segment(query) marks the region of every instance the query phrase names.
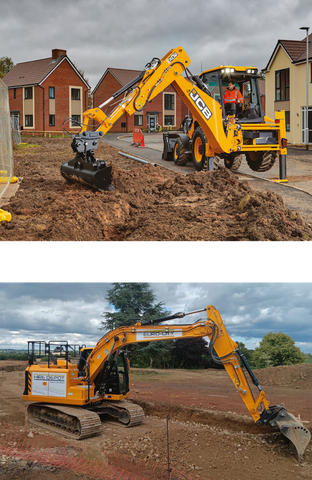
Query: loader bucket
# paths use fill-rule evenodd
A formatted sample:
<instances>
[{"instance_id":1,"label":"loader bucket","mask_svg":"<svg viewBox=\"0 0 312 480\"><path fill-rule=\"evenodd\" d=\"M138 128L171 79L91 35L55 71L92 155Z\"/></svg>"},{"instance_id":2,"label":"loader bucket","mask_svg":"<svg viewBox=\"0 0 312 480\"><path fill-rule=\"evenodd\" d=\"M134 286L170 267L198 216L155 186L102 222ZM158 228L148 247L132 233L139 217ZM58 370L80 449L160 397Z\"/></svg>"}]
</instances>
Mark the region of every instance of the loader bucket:
<instances>
[{"instance_id":1,"label":"loader bucket","mask_svg":"<svg viewBox=\"0 0 312 480\"><path fill-rule=\"evenodd\" d=\"M112 167L106 165L105 161L86 162L76 157L76 158L66 162L61 165L61 173L64 178L70 182L77 182L89 187L104 191L110 190L112 186L111 185Z\"/></svg>"},{"instance_id":2,"label":"loader bucket","mask_svg":"<svg viewBox=\"0 0 312 480\"><path fill-rule=\"evenodd\" d=\"M274 428L278 428L284 436L290 440L296 448L299 460L301 460L306 449L311 439L311 435L309 430L293 415L287 411L285 407L281 405L271 406L261 414L261 419L256 423L264 425L269 425Z\"/></svg>"}]
</instances>

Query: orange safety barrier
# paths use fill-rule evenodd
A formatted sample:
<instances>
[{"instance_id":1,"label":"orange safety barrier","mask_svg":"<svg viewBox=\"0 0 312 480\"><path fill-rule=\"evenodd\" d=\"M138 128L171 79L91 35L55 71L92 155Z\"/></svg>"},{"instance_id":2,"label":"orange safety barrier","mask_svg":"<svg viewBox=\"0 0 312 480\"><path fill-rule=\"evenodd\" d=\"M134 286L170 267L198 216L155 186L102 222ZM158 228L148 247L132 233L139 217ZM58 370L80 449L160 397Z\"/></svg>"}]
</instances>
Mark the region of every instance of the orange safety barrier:
<instances>
[{"instance_id":1,"label":"orange safety barrier","mask_svg":"<svg viewBox=\"0 0 312 480\"><path fill-rule=\"evenodd\" d=\"M133 134L133 143L141 144L142 138L142 133L141 129L135 128L134 127Z\"/></svg>"}]
</instances>

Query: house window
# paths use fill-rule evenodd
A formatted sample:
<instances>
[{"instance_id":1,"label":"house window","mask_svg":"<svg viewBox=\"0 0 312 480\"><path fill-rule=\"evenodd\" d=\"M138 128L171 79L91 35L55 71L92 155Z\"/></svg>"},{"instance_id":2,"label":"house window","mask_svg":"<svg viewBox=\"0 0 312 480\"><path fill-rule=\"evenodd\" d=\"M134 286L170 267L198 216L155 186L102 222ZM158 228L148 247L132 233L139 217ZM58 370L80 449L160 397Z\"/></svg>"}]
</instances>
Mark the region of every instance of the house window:
<instances>
[{"instance_id":1,"label":"house window","mask_svg":"<svg viewBox=\"0 0 312 480\"><path fill-rule=\"evenodd\" d=\"M172 125L170 126L175 125L174 115L165 115L164 118L164 125L167 126Z\"/></svg>"},{"instance_id":2,"label":"house window","mask_svg":"<svg viewBox=\"0 0 312 480\"><path fill-rule=\"evenodd\" d=\"M72 127L80 127L80 115L72 115Z\"/></svg>"},{"instance_id":3,"label":"house window","mask_svg":"<svg viewBox=\"0 0 312 480\"><path fill-rule=\"evenodd\" d=\"M143 124L143 115L135 115L134 118L134 126L142 126Z\"/></svg>"},{"instance_id":4,"label":"house window","mask_svg":"<svg viewBox=\"0 0 312 480\"><path fill-rule=\"evenodd\" d=\"M80 100L80 89L74 88L72 88L71 91L71 99L74 100Z\"/></svg>"},{"instance_id":5,"label":"house window","mask_svg":"<svg viewBox=\"0 0 312 480\"><path fill-rule=\"evenodd\" d=\"M289 69L283 69L285 70L280 70L275 72L275 99L276 101L283 100L289 100Z\"/></svg>"},{"instance_id":6,"label":"house window","mask_svg":"<svg viewBox=\"0 0 312 480\"><path fill-rule=\"evenodd\" d=\"M25 127L33 127L33 115L25 115Z\"/></svg>"},{"instance_id":7,"label":"house window","mask_svg":"<svg viewBox=\"0 0 312 480\"><path fill-rule=\"evenodd\" d=\"M290 111L285 111L286 127L286 131L290 131Z\"/></svg>"},{"instance_id":8,"label":"house window","mask_svg":"<svg viewBox=\"0 0 312 480\"><path fill-rule=\"evenodd\" d=\"M25 99L32 99L33 97L33 88L31 87L25 87L24 92L25 90Z\"/></svg>"},{"instance_id":9,"label":"house window","mask_svg":"<svg viewBox=\"0 0 312 480\"><path fill-rule=\"evenodd\" d=\"M55 99L55 87L49 87L49 98L51 99Z\"/></svg>"},{"instance_id":10,"label":"house window","mask_svg":"<svg viewBox=\"0 0 312 480\"><path fill-rule=\"evenodd\" d=\"M14 88L14 99L16 99L16 88Z\"/></svg>"},{"instance_id":11,"label":"house window","mask_svg":"<svg viewBox=\"0 0 312 480\"><path fill-rule=\"evenodd\" d=\"M49 115L49 126L53 126L54 128L55 124L55 115Z\"/></svg>"},{"instance_id":12,"label":"house window","mask_svg":"<svg viewBox=\"0 0 312 480\"><path fill-rule=\"evenodd\" d=\"M167 110L174 110L174 94L164 94L164 109Z\"/></svg>"}]
</instances>

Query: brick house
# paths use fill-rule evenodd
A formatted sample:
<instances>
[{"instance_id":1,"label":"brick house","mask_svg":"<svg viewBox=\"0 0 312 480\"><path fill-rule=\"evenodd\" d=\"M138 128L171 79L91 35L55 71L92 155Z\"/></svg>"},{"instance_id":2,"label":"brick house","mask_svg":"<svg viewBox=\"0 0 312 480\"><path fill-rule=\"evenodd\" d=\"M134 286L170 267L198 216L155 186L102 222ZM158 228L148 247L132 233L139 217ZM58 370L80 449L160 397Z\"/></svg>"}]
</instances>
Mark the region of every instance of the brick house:
<instances>
[{"instance_id":1,"label":"brick house","mask_svg":"<svg viewBox=\"0 0 312 480\"><path fill-rule=\"evenodd\" d=\"M278 110L284 110L286 114L286 121L287 139L289 143L296 144L305 144L305 125L306 99L306 37L301 40L278 40L266 67L264 69L266 81L266 113L270 118L274 118L274 112ZM309 143L312 143L312 45L311 47L312 33L309 36L309 49L308 53L309 71L309 81L308 85L309 93L308 120L309 136Z\"/></svg>"},{"instance_id":2,"label":"brick house","mask_svg":"<svg viewBox=\"0 0 312 480\"><path fill-rule=\"evenodd\" d=\"M111 128L110 132L131 132L135 128L139 128L146 129L148 124L151 130L156 128L157 123L164 128L170 125L174 129L179 128L181 121L188 113L188 109L172 85L170 85L161 93L150 102L143 111L136 113L130 117L124 116ZM98 106L108 99L123 86L126 85L140 74L140 71L115 68L107 68L107 69L92 92L93 94L93 103L94 107ZM114 106L110 105L104 110L107 116L113 110ZM123 97L118 97L115 102L119 102Z\"/></svg>"},{"instance_id":3,"label":"brick house","mask_svg":"<svg viewBox=\"0 0 312 480\"><path fill-rule=\"evenodd\" d=\"M62 131L64 120L70 117L79 122L82 118L82 114L88 107L88 93L89 85L66 55L66 50L52 49L52 57L28 62L18 63L3 79L9 90L9 100L11 115L19 117L20 125L24 131L49 132ZM66 128L74 132L80 129L79 125L68 123Z\"/></svg>"}]
</instances>

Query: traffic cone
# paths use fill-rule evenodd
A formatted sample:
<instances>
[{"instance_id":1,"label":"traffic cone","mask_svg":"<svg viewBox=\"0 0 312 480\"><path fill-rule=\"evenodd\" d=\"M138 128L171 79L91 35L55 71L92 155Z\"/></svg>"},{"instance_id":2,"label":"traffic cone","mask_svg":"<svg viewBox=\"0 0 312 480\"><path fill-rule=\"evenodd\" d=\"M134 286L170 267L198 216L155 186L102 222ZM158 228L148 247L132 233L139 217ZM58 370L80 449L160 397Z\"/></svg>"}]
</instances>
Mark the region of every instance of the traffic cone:
<instances>
[{"instance_id":1,"label":"traffic cone","mask_svg":"<svg viewBox=\"0 0 312 480\"><path fill-rule=\"evenodd\" d=\"M144 134L142 134L142 137L139 147L145 147L144 138Z\"/></svg>"}]
</instances>

